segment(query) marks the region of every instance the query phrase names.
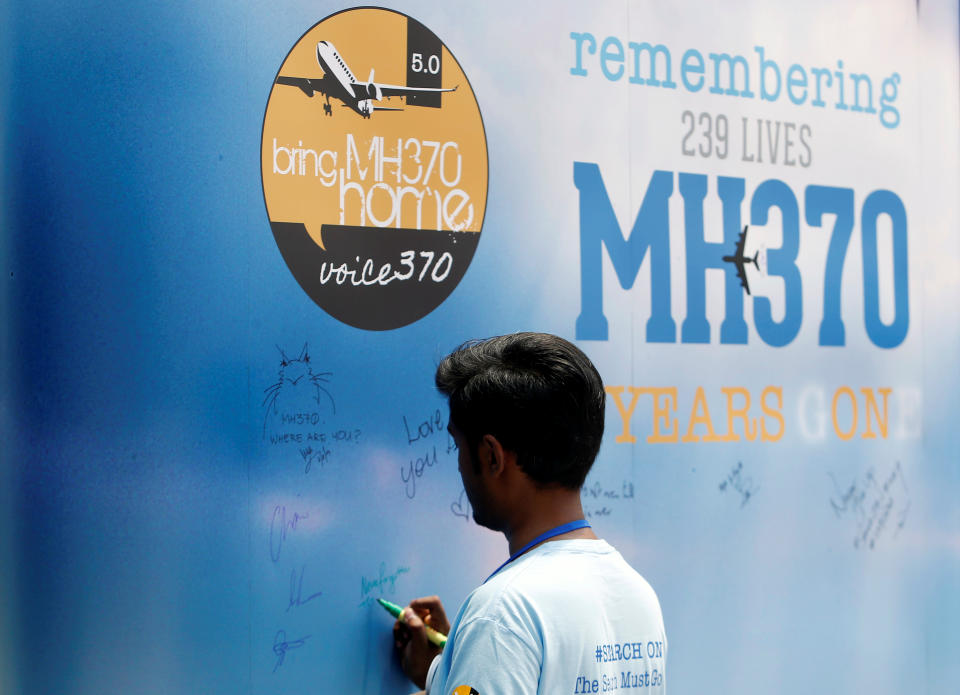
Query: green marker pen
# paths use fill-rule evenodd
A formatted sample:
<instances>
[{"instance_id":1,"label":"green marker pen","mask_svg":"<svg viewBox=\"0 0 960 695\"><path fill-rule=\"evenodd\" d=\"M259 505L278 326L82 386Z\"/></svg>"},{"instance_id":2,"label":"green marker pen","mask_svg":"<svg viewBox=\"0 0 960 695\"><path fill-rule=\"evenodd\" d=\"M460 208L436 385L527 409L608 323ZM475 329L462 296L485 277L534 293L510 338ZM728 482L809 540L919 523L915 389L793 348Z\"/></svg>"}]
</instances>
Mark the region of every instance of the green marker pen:
<instances>
[{"instance_id":1,"label":"green marker pen","mask_svg":"<svg viewBox=\"0 0 960 695\"><path fill-rule=\"evenodd\" d=\"M443 648L447 641L447 636L439 632L428 626L425 626L427 636L429 641L438 647ZM402 607L378 597L377 601L394 617L404 622L402 617L403 609Z\"/></svg>"}]
</instances>

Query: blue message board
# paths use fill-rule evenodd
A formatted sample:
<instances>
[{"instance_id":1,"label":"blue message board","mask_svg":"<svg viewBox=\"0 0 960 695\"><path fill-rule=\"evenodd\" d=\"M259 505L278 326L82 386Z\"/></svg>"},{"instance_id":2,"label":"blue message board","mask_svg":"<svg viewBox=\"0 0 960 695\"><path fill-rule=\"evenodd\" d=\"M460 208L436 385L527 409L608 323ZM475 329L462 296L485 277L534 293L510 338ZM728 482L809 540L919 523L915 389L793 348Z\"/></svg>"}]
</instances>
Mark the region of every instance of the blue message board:
<instances>
[{"instance_id":1,"label":"blue message board","mask_svg":"<svg viewBox=\"0 0 960 695\"><path fill-rule=\"evenodd\" d=\"M0 497L0 678L9 693L142 693L407 692L392 651L390 617L374 603L438 593L452 611L507 555L503 538L474 524L432 374L440 358L466 339L523 330L551 331L575 341L598 365L608 391L605 444L581 494L587 516L659 592L670 642L667 678L671 692L954 692L960 579L960 469L953 436L960 399L958 299L958 38L955 2L883 3L724 3L393 3L386 9L326 3L7 4L2 25L2 256L4 260Z\"/></svg>"}]
</instances>

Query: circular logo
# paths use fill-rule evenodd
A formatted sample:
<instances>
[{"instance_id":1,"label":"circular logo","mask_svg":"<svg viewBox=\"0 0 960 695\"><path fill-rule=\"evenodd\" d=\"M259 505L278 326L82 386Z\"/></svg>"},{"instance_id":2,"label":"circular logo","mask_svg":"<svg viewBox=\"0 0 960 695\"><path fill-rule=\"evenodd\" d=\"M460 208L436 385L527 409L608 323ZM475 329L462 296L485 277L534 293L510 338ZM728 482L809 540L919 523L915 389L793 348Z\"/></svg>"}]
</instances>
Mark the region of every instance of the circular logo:
<instances>
[{"instance_id":1,"label":"circular logo","mask_svg":"<svg viewBox=\"0 0 960 695\"><path fill-rule=\"evenodd\" d=\"M261 148L261 169L264 198L274 237L288 268L305 292L324 310L342 322L362 329L385 330L405 326L429 314L453 291L465 273L478 244L486 206L488 171L486 140L480 111L467 77L450 51L430 29L400 12L376 8L358 8L334 14L311 27L290 50L274 80L265 112Z\"/></svg>"}]
</instances>

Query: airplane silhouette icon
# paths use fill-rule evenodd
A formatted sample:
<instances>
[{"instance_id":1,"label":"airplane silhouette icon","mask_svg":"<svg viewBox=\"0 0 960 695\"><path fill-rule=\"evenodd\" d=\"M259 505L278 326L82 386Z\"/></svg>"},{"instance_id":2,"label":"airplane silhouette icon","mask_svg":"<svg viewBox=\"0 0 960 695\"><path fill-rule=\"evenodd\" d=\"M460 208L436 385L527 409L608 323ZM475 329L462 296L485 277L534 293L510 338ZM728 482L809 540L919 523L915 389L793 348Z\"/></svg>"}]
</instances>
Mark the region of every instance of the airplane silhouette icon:
<instances>
[{"instance_id":1,"label":"airplane silhouette icon","mask_svg":"<svg viewBox=\"0 0 960 695\"><path fill-rule=\"evenodd\" d=\"M737 271L737 275L741 281L741 286L745 289L747 294L750 295L749 285L746 277L745 268L747 264L752 263L759 270L757 259L759 252L758 250L751 259L744 254L748 226L745 226L738 239L735 254L731 256L723 256L722 261L735 264Z\"/></svg>"},{"instance_id":2,"label":"airplane silhouette icon","mask_svg":"<svg viewBox=\"0 0 960 695\"><path fill-rule=\"evenodd\" d=\"M364 118L370 118L373 111L399 111L403 109L379 106L374 104L385 97L401 96L407 97L455 91L457 87L445 88L411 87L400 85L393 85L375 82L373 68L366 83L358 81L342 57L330 41L319 41L316 48L317 63L323 72L322 78L314 78L287 76L278 76L275 83L297 87L310 98L317 92L327 97L323 113L332 117L331 97L337 99Z\"/></svg>"}]
</instances>

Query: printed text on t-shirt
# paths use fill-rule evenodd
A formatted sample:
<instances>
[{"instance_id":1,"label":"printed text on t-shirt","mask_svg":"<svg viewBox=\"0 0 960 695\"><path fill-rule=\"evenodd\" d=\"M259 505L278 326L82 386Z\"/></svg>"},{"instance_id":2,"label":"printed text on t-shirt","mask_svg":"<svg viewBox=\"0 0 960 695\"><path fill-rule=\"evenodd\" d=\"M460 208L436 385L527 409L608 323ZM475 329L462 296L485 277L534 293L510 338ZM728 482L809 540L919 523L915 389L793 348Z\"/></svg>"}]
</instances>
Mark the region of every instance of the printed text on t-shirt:
<instances>
[{"instance_id":1,"label":"printed text on t-shirt","mask_svg":"<svg viewBox=\"0 0 960 695\"><path fill-rule=\"evenodd\" d=\"M597 645L594 654L597 663L605 663L615 661L639 660L645 657L650 658L663 657L663 643L659 641L648 641L645 646L642 642L627 642L611 644Z\"/></svg>"}]
</instances>

